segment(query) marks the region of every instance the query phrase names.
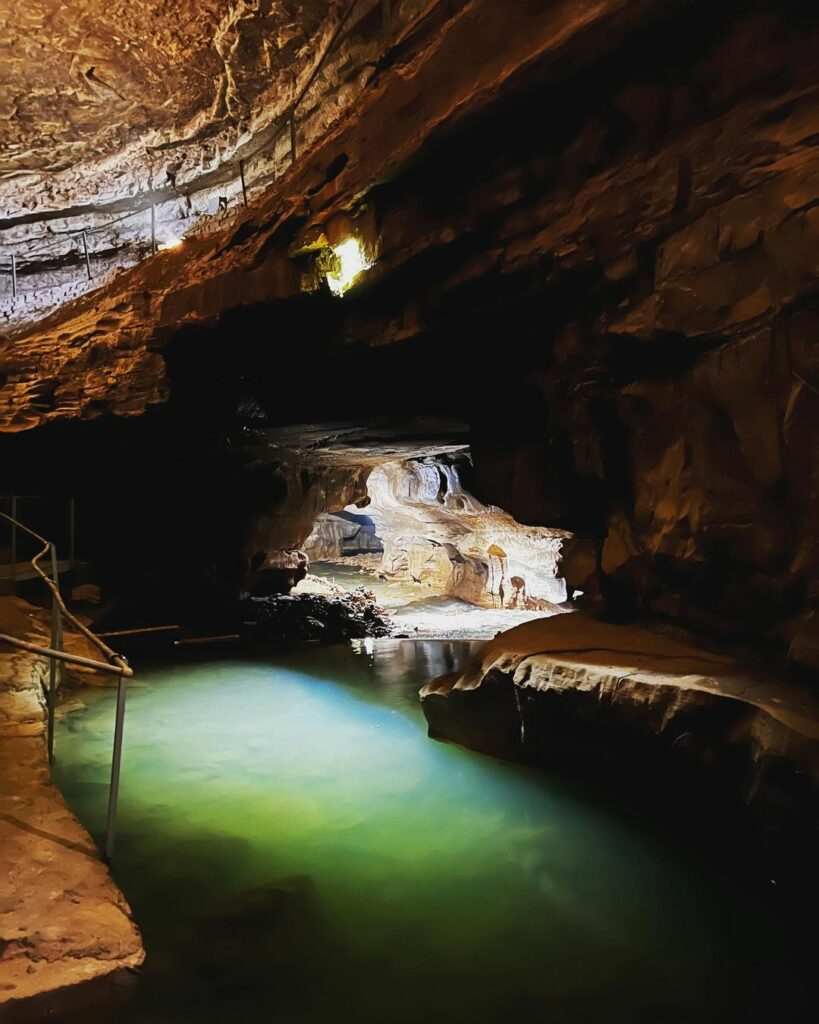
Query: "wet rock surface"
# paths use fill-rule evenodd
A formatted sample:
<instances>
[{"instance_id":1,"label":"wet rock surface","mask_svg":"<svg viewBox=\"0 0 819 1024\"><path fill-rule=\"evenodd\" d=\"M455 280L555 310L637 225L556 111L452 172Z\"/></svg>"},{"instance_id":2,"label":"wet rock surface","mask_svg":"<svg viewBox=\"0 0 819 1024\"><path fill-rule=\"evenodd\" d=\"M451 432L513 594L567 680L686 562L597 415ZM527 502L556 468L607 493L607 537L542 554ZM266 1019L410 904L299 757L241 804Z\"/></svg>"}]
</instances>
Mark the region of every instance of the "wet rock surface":
<instances>
[{"instance_id":1,"label":"wet rock surface","mask_svg":"<svg viewBox=\"0 0 819 1024\"><path fill-rule=\"evenodd\" d=\"M246 599L241 608L243 635L252 642L318 641L324 643L338 643L353 639L390 636L392 631L386 613L377 603L373 594L363 586L348 592L335 587L338 593L328 596L316 593L287 595L277 595Z\"/></svg>"}]
</instances>

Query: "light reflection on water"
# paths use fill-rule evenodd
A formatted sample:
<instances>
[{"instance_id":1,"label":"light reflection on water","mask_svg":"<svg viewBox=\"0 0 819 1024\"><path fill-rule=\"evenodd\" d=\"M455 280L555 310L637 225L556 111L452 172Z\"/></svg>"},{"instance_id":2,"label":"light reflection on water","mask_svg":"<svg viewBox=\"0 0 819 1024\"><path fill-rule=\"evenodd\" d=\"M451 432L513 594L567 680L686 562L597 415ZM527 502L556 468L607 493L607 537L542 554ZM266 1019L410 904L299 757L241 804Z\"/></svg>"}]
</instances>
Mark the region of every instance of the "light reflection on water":
<instances>
[{"instance_id":1,"label":"light reflection on water","mask_svg":"<svg viewBox=\"0 0 819 1024\"><path fill-rule=\"evenodd\" d=\"M704 1021L725 1019L723 1003L753 1002L754 971L743 966L743 918L724 890L718 869L706 875L565 783L428 739L416 692L423 682L463 661L473 645L463 642L385 640L257 658L142 669L129 697L116 873L143 929L149 958L129 1022L204 1021L316 1022L329 1020L493 1022ZM114 693L81 690L85 707L64 716L58 737L58 781L72 806L96 835L103 830ZM764 935L753 948L776 970Z\"/></svg>"}]
</instances>

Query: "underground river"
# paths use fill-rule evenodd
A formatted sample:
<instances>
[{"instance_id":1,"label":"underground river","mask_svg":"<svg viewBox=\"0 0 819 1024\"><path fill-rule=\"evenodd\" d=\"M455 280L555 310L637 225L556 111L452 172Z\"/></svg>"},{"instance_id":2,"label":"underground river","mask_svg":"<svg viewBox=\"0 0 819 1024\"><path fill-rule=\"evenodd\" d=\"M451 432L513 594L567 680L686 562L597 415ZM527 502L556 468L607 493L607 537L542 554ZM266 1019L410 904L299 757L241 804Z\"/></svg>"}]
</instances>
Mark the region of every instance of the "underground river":
<instances>
[{"instance_id":1,"label":"underground river","mask_svg":"<svg viewBox=\"0 0 819 1024\"><path fill-rule=\"evenodd\" d=\"M772 882L741 870L741 859L714 834L692 843L690 823L678 829L644 825L640 810L587 785L513 766L429 739L416 692L425 681L461 662L476 645L467 642L383 640L250 657L140 668L129 696L117 851L113 871L143 932L148 959L129 1004L110 1019L129 1022L236 1021L308 1024L343 1019L365 1022L660 1022L795 1019L787 1007L799 994ZM98 840L104 828L114 700L112 689L83 689L64 707L57 738L56 779L73 809Z\"/></svg>"}]
</instances>

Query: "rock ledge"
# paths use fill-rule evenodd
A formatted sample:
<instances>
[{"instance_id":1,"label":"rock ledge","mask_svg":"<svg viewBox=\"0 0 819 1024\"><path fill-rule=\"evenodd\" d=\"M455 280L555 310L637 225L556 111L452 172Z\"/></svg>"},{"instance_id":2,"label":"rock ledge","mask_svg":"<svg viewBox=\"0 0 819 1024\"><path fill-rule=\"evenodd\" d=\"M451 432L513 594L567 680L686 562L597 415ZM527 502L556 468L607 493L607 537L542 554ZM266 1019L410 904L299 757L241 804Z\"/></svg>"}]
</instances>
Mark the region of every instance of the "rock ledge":
<instances>
[{"instance_id":1,"label":"rock ledge","mask_svg":"<svg viewBox=\"0 0 819 1024\"><path fill-rule=\"evenodd\" d=\"M486 645L461 671L442 676L422 688L421 698L432 736L450 739L486 753L538 763L602 763L646 769L654 755L695 766L746 804L776 815L777 824L796 821L815 838L819 835L819 701L809 693L727 656L699 649L651 630L608 624L579 613L531 621L502 634Z\"/></svg>"},{"instance_id":2,"label":"rock ledge","mask_svg":"<svg viewBox=\"0 0 819 1024\"><path fill-rule=\"evenodd\" d=\"M89 835L67 808L59 791L49 780L44 735L44 705L36 674L37 657L0 649L0 875L6 880L0 895L0 1020L15 1012L20 1000L51 993L142 964L145 952L129 906L113 882ZM0 631L43 642L32 608L11 597L0 599Z\"/></svg>"}]
</instances>

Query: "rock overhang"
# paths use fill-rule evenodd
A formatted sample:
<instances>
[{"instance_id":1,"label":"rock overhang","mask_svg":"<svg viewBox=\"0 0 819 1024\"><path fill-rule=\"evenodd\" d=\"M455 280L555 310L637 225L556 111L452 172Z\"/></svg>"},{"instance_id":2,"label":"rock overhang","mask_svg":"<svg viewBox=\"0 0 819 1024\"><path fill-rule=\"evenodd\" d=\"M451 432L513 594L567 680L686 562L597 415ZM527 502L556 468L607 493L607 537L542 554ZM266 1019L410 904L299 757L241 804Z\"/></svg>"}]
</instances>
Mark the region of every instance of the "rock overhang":
<instances>
[{"instance_id":1,"label":"rock overhang","mask_svg":"<svg viewBox=\"0 0 819 1024\"><path fill-rule=\"evenodd\" d=\"M468 424L454 418L427 416L399 418L376 417L363 421L349 420L324 423L307 423L265 428L250 428L245 437L257 452L286 461L330 465L373 467L385 461L424 458L457 453L468 454Z\"/></svg>"},{"instance_id":2,"label":"rock overhang","mask_svg":"<svg viewBox=\"0 0 819 1024\"><path fill-rule=\"evenodd\" d=\"M55 209L84 201L120 196L160 174L179 173L181 178L218 160L219 151L237 146L278 92L286 91L336 22L341 6L331 0L265 0L225 4L216 0L182 0L171 5L159 0L51 4L45 0L10 3L0 44L4 53L0 75L0 106L3 112L3 152L0 191L8 214Z\"/></svg>"}]
</instances>

